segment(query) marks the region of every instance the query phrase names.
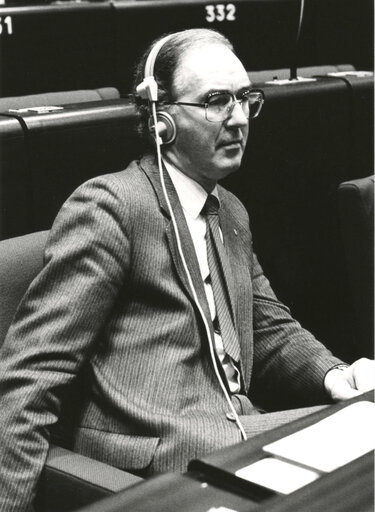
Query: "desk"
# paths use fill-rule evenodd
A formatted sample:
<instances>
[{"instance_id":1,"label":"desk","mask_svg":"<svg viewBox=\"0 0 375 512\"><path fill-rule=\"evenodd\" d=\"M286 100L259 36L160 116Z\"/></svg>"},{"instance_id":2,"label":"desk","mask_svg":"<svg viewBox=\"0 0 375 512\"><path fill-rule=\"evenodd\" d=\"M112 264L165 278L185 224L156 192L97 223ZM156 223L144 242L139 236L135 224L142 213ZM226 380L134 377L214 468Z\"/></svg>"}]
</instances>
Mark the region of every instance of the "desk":
<instances>
[{"instance_id":1,"label":"desk","mask_svg":"<svg viewBox=\"0 0 375 512\"><path fill-rule=\"evenodd\" d=\"M30 176L28 172L28 164L25 149L25 142L24 133L21 126L17 120L0 113L0 240L23 234L27 231L27 216L29 215L28 206L28 189Z\"/></svg>"},{"instance_id":2,"label":"desk","mask_svg":"<svg viewBox=\"0 0 375 512\"><path fill-rule=\"evenodd\" d=\"M369 453L364 456L341 468L333 472L292 494L287 496L281 496L271 502L264 504L257 509L257 512L337 512L374 512L374 459L373 453Z\"/></svg>"},{"instance_id":3,"label":"desk","mask_svg":"<svg viewBox=\"0 0 375 512\"><path fill-rule=\"evenodd\" d=\"M123 512L127 511L138 512L202 512L226 510L233 512L309 512L373 512L373 485L374 471L373 454L369 453L289 495L281 495L272 492L251 496L254 490L248 491L248 483L234 476L230 477L232 471L259 459L264 445L311 425L350 404L360 400L374 401L373 393L369 392L356 399L334 405L316 413L255 437L248 441L221 450L201 459L192 461L189 465L189 471L184 474L167 474L154 477L131 488L82 509L78 512Z\"/></svg>"},{"instance_id":4,"label":"desk","mask_svg":"<svg viewBox=\"0 0 375 512\"><path fill-rule=\"evenodd\" d=\"M61 110L39 113L35 111L16 113L0 114L0 181L2 186L0 192L0 239L7 238L50 228L61 206L76 188L84 182L94 177L105 173L118 171L126 167L131 160L138 157L140 152L140 143L134 129L136 116L134 108L127 99L114 99L64 105Z\"/></svg>"},{"instance_id":5,"label":"desk","mask_svg":"<svg viewBox=\"0 0 375 512\"><path fill-rule=\"evenodd\" d=\"M374 491L374 468L373 453L368 453L362 457L330 473L324 475L314 482L289 495L282 496L277 494L261 503L257 511L283 512L289 510L305 512L320 511L345 511L368 512L373 511ZM313 414L259 435L247 441L214 453L201 459L192 461L189 465L189 470L198 473L200 478L206 477L208 481L220 482L223 487L229 480L232 491L237 486L238 492L246 492L247 482L234 476L235 471L264 457L263 446L303 429L360 400L374 401L374 393L371 391L356 398L330 406Z\"/></svg>"},{"instance_id":6,"label":"desk","mask_svg":"<svg viewBox=\"0 0 375 512\"><path fill-rule=\"evenodd\" d=\"M258 504L240 495L235 494L205 481L201 481L193 473L179 474L166 474L151 478L126 490L81 509L76 512L205 512L220 506L235 511L252 512L258 510Z\"/></svg>"}]
</instances>

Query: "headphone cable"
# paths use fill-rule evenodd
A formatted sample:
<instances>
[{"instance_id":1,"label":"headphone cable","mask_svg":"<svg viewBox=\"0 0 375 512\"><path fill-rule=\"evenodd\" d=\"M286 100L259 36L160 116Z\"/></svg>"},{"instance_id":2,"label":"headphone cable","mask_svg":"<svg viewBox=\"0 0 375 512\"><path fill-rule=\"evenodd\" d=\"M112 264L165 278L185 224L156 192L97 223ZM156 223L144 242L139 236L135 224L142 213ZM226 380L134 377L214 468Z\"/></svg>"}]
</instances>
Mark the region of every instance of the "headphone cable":
<instances>
[{"instance_id":1,"label":"headphone cable","mask_svg":"<svg viewBox=\"0 0 375 512\"><path fill-rule=\"evenodd\" d=\"M215 373L218 379L223 392L230 407L236 423L241 433L243 440L247 440L247 437L238 415L231 400L225 385L223 382L217 365L211 333L206 317L199 302L189 269L188 268L182 247L176 220L171 206L165 184L162 164L161 149L161 141L157 127L157 119L156 102L151 100L152 117L154 121L155 131L155 137L157 156L157 160L159 171L160 180L163 192L168 208L176 237L178 249L193 297L204 324L209 343L210 352L211 358L213 362Z\"/></svg>"}]
</instances>

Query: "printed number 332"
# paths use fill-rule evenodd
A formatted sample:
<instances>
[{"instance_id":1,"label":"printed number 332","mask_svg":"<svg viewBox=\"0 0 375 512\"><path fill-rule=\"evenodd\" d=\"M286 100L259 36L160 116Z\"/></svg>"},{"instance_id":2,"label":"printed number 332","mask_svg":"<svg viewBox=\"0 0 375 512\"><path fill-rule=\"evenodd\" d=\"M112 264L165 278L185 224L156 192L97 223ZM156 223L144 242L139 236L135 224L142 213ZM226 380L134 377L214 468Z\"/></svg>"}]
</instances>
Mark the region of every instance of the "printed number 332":
<instances>
[{"instance_id":1,"label":"printed number 332","mask_svg":"<svg viewBox=\"0 0 375 512\"><path fill-rule=\"evenodd\" d=\"M231 3L228 4L214 4L216 5L211 4L205 6L206 12L206 21L210 23L215 21L219 22L226 21L236 21L236 6Z\"/></svg>"}]
</instances>

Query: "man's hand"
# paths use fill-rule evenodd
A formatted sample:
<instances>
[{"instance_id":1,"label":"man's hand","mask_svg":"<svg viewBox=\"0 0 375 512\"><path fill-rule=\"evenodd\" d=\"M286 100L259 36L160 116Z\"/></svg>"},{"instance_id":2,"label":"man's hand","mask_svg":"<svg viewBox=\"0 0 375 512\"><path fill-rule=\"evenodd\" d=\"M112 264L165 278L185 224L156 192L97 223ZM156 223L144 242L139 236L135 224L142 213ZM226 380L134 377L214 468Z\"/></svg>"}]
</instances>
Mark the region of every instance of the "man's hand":
<instances>
[{"instance_id":1,"label":"man's hand","mask_svg":"<svg viewBox=\"0 0 375 512\"><path fill-rule=\"evenodd\" d=\"M361 358L353 363L352 365L345 368L334 368L328 371L325 378L324 383L325 389L334 401L345 400L354 397L375 388L375 361L365 358Z\"/></svg>"}]
</instances>

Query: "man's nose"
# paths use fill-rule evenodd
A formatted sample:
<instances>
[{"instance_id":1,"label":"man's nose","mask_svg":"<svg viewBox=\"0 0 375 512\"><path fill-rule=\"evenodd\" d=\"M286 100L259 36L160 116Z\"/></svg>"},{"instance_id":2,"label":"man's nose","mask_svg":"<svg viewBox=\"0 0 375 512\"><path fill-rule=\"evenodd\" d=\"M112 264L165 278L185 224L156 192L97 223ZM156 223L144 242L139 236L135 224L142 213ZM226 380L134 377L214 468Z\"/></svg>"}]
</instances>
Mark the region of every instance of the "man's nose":
<instances>
[{"instance_id":1,"label":"man's nose","mask_svg":"<svg viewBox=\"0 0 375 512\"><path fill-rule=\"evenodd\" d=\"M242 127L247 125L248 123L248 118L245 114L242 107L240 100L238 100L234 102L230 116L227 121L227 126L237 126Z\"/></svg>"}]
</instances>

